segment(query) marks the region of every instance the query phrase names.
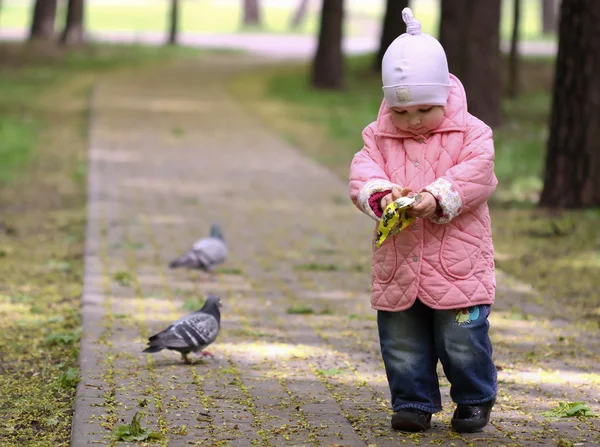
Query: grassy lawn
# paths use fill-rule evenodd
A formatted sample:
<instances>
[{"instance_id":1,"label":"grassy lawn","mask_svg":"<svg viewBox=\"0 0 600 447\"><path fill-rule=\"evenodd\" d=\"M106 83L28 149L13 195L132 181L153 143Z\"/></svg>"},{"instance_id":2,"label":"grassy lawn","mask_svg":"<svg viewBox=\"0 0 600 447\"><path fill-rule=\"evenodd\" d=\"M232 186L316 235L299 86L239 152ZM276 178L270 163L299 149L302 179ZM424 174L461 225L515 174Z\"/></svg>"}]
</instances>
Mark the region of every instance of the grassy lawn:
<instances>
[{"instance_id":1,"label":"grassy lawn","mask_svg":"<svg viewBox=\"0 0 600 447\"><path fill-rule=\"evenodd\" d=\"M69 444L74 391L79 377L77 361L80 329L80 296L82 291L83 249L85 224L87 103L91 87L98 78L119 68L138 67L163 61L172 54L165 50L133 48L91 48L82 53L65 53L54 48L20 47L0 44L0 278L0 415L0 446L65 446Z\"/></svg>"},{"instance_id":2,"label":"grassy lawn","mask_svg":"<svg viewBox=\"0 0 600 447\"><path fill-rule=\"evenodd\" d=\"M122 30L138 32L143 31L163 31L167 29L167 22L169 15L169 1L152 1L142 4L127 2L120 3L86 2L86 21L89 32ZM201 33L234 33L245 30L240 27L241 16L241 1L226 2L202 1L189 1L183 0L181 4L181 31ZM25 28L29 26L31 8L27 2L8 2L2 9L0 16L0 26L10 28ZM271 4L263 9L264 28L256 31L278 33L289 32L288 25L292 10L286 5L279 6ZM296 32L301 33L314 33L318 26L318 16L312 12ZM61 27L65 14L62 8L57 14L57 26Z\"/></svg>"},{"instance_id":3,"label":"grassy lawn","mask_svg":"<svg viewBox=\"0 0 600 447\"><path fill-rule=\"evenodd\" d=\"M540 304L550 306L559 316L565 314L563 306L569 306L569 318L589 317L591 324L598 326L600 313L600 278L597 274L600 265L599 210L588 210L584 212L566 212L554 217L534 206L542 186L541 177L543 167L552 81L553 61L546 59L524 60L522 93L517 100L503 100L504 125L494 131L496 146L496 173L501 184L491 202L498 267L534 286L539 293ZM380 76L369 71L370 57L360 57L348 60L347 89L343 92L312 91L309 86L309 66L288 65L263 68L236 80L231 86L234 95L244 101L247 109L255 112L266 126L274 129L305 153L334 171L343 181L347 181L349 165L353 154L362 148L361 130L375 118L382 99Z\"/></svg>"}]
</instances>

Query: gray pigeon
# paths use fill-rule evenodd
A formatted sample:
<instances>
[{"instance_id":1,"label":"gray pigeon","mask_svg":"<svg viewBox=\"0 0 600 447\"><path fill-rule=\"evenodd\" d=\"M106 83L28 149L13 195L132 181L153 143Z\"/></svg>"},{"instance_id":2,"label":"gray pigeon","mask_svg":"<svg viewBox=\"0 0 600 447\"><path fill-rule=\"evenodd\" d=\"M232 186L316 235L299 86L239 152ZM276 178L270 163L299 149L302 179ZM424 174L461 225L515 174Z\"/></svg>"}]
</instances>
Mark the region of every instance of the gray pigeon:
<instances>
[{"instance_id":1,"label":"gray pigeon","mask_svg":"<svg viewBox=\"0 0 600 447\"><path fill-rule=\"evenodd\" d=\"M215 267L225 262L228 254L228 248L223 236L221 229L218 224L212 224L209 237L201 239L195 242L191 250L171 262L168 267L173 268L184 267L191 268L200 269L207 272L211 272Z\"/></svg>"},{"instance_id":2,"label":"gray pigeon","mask_svg":"<svg viewBox=\"0 0 600 447\"><path fill-rule=\"evenodd\" d=\"M164 330L150 337L148 343L148 347L142 352L151 353L155 353L165 349L173 350L180 352L185 363L191 363L187 355L191 352L212 356L212 354L203 350L209 345L215 341L220 329L220 309L222 306L220 298L214 295L209 295L201 309L185 316L176 321Z\"/></svg>"}]
</instances>

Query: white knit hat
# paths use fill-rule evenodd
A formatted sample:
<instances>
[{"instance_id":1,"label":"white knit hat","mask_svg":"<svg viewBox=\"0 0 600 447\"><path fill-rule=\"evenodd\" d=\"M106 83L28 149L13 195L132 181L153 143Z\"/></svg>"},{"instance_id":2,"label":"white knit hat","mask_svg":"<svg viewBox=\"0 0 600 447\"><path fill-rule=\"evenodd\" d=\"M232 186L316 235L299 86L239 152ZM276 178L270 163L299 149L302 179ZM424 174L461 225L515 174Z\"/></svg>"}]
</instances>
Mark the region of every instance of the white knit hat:
<instances>
[{"instance_id":1,"label":"white knit hat","mask_svg":"<svg viewBox=\"0 0 600 447\"><path fill-rule=\"evenodd\" d=\"M414 18L410 8L404 8L402 12L403 19L407 26L407 32L401 35L392 42L385 53L382 62L382 78L384 95L387 107L405 107L417 105L436 105L445 106L450 92L450 81L447 60L444 50L439 42L432 36L421 32L421 23Z\"/></svg>"}]
</instances>

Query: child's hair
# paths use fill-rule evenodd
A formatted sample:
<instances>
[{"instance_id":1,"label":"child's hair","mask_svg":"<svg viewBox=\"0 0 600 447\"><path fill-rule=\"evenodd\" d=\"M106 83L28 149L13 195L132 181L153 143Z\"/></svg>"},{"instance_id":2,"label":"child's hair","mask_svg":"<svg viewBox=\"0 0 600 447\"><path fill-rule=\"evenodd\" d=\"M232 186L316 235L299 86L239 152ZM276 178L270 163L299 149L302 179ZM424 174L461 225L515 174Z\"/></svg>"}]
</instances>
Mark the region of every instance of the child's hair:
<instances>
[{"instance_id":1,"label":"child's hair","mask_svg":"<svg viewBox=\"0 0 600 447\"><path fill-rule=\"evenodd\" d=\"M407 107L417 105L436 105L445 106L450 92L450 79L446 55L440 43L432 36L421 32L421 23L413 17L412 11L405 7L402 13L408 31L395 39L390 45L384 55L382 63L382 78L384 95L387 107Z\"/></svg>"}]
</instances>

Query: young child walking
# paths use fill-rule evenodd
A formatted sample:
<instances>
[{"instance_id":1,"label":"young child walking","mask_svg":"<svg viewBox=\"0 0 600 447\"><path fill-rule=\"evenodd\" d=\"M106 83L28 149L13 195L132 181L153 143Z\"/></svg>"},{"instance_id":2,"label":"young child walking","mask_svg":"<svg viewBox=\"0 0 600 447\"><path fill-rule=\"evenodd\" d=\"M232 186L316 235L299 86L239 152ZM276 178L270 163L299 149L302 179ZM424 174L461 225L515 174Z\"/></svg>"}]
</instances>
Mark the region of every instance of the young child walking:
<instances>
[{"instance_id":1,"label":"young child walking","mask_svg":"<svg viewBox=\"0 0 600 447\"><path fill-rule=\"evenodd\" d=\"M353 157L350 173L350 197L359 209L378 222L387 204L400 197L418 194L417 202L408 213L417 220L412 225L373 248L371 305L376 310L381 349L390 390L393 411L392 428L405 431L422 431L430 427L432 414L441 411L441 398L436 367L439 358L451 386L450 395L457 406L450 424L457 432L477 432L487 425L497 392L497 372L493 362L488 319L495 294L494 262L489 209L487 203L497 184L494 172L494 151L491 128L468 113L465 91L459 80L449 72L445 52L437 40L421 31L421 26L407 7L402 14L408 30L390 45L383 58L382 73L384 99L376 121L363 130L364 148Z\"/></svg>"}]
</instances>

